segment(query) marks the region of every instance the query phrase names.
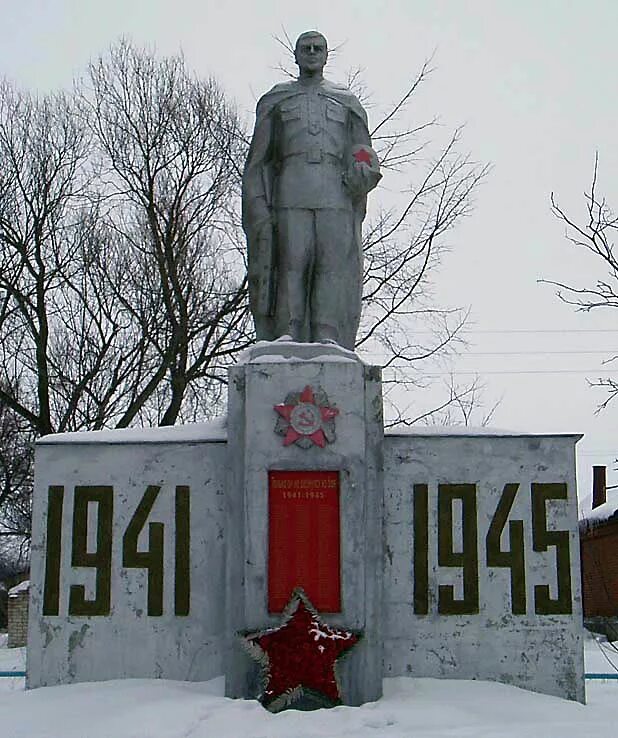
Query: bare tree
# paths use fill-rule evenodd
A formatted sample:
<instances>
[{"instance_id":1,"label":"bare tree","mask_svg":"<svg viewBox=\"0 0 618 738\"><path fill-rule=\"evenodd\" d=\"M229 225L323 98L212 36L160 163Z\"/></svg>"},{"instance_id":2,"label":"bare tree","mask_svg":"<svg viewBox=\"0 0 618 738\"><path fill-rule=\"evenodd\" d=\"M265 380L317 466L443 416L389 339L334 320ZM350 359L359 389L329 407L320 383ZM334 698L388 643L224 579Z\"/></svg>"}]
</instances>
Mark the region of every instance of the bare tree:
<instances>
[{"instance_id":1,"label":"bare tree","mask_svg":"<svg viewBox=\"0 0 618 738\"><path fill-rule=\"evenodd\" d=\"M440 143L440 126L437 118L410 122L410 107L433 71L431 58L426 60L401 97L377 114L378 121L371 131L371 137L390 191L387 195L379 187L370 199L371 209L364 226L363 246L364 258L363 310L357 346L378 356L385 370L384 383L389 425L423 422L469 422L481 404L482 384L478 377L467 383L447 382L438 405L419 409L404 408L402 390L423 389L434 383L427 368L430 363L445 366L448 358L462 349L461 331L468 317L468 309L437 304L432 289L433 277L447 250L447 235L462 219L471 213L476 190L489 172L489 166L475 162L469 155L461 152L462 128L457 128ZM275 40L286 51L286 58L277 68L288 76L293 78L294 43L284 28ZM362 68L347 72L347 86L367 105L371 98L364 83ZM340 46L329 51L329 59L339 56ZM487 423L495 407L480 422Z\"/></svg>"},{"instance_id":2,"label":"bare tree","mask_svg":"<svg viewBox=\"0 0 618 738\"><path fill-rule=\"evenodd\" d=\"M436 118L409 124L408 107L432 71L431 60L427 60L400 99L383 112L371 133L373 144L387 177L402 184L397 202L387 207L380 201L364 230L364 264L363 317L357 345L383 356L387 402L391 391L394 399L389 404L389 425L422 422L468 422L481 403L482 385L478 378L467 384L458 383L451 377L437 406L409 412L402 409L402 389L422 389L433 383L426 368L431 363L445 366L446 359L461 350L463 343L460 332L467 322L468 309L437 305L432 289L433 277L447 250L447 234L471 211L475 192L489 171L488 165L479 164L461 152L462 129L458 128L441 144L431 140L438 137L439 126ZM362 84L356 71L352 76L352 84Z\"/></svg>"},{"instance_id":3,"label":"bare tree","mask_svg":"<svg viewBox=\"0 0 618 738\"><path fill-rule=\"evenodd\" d=\"M208 415L221 394L227 361L249 341L246 292L236 212L239 171L245 144L235 113L213 81L199 82L188 75L181 57L164 60L121 43L91 67L91 88L80 90L76 101L65 96L36 97L15 91L7 82L0 87L0 352L0 399L40 433L127 425L137 422L173 424L184 407L186 417Z\"/></svg>"},{"instance_id":4,"label":"bare tree","mask_svg":"<svg viewBox=\"0 0 618 738\"><path fill-rule=\"evenodd\" d=\"M189 75L181 56L162 59L122 41L109 55L90 65L90 89L82 96L82 111L94 132L100 163L101 196L106 200L105 222L116 249L116 273L108 280L115 297L143 339L141 371L131 378L126 405L116 424L123 427L139 419L165 425L174 423L179 417L208 414L225 380L225 368L233 355L247 345L250 338L244 268L238 253L241 247L237 214L240 169L247 143L235 111L213 80L201 81Z\"/></svg>"},{"instance_id":5,"label":"bare tree","mask_svg":"<svg viewBox=\"0 0 618 738\"><path fill-rule=\"evenodd\" d=\"M67 430L100 427L114 417L108 395L117 393L117 376L125 375L136 360L135 341L97 268L106 242L96 205L92 203L93 172L90 163L91 136L79 119L74 101L60 94L39 98L15 91L6 82L0 86L0 353L0 401L30 425L37 435ZM104 401L97 396L98 387L105 387Z\"/></svg>"},{"instance_id":6,"label":"bare tree","mask_svg":"<svg viewBox=\"0 0 618 738\"><path fill-rule=\"evenodd\" d=\"M23 419L0 401L0 553L4 558L12 551L11 560L22 560L26 554L30 533L31 494L32 489L33 431Z\"/></svg>"},{"instance_id":7,"label":"bare tree","mask_svg":"<svg viewBox=\"0 0 618 738\"><path fill-rule=\"evenodd\" d=\"M50 355L56 323L63 320L62 306L57 300L64 283L74 271L79 243L78 213L84 193L82 165L87 157L88 137L73 114L71 102L62 94L40 98L15 91L5 82L0 84L0 353L0 401L28 422L39 435L54 431L53 402L54 363Z\"/></svg>"},{"instance_id":8,"label":"bare tree","mask_svg":"<svg viewBox=\"0 0 618 738\"><path fill-rule=\"evenodd\" d=\"M588 285L577 285L551 280L538 280L558 287L557 296L564 302L575 307L577 311L589 312L594 309L603 308L618 308L618 260L613 239L618 231L618 219L604 197L598 195L597 188L598 166L598 153L595 158L592 180L589 192L584 192L586 211L584 216L580 218L573 217L559 205L554 193L551 194L551 205L553 214L565 227L565 237L573 246L588 251L604 271L605 276ZM618 396L618 380L608 377L588 380L591 386L603 388L606 392L606 398L599 406L597 411L604 409ZM617 360L618 356L610 356L603 363L608 365Z\"/></svg>"}]
</instances>

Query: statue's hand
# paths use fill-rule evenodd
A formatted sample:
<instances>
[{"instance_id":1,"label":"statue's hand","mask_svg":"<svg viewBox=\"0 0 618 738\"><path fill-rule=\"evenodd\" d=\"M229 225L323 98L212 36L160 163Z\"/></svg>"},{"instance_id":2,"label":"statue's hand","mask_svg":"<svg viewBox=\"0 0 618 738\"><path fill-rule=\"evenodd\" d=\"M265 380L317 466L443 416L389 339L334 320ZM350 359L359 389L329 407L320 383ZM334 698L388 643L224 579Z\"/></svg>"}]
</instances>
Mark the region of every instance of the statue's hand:
<instances>
[{"instance_id":1,"label":"statue's hand","mask_svg":"<svg viewBox=\"0 0 618 738\"><path fill-rule=\"evenodd\" d=\"M273 229L274 222L274 216L271 210L262 217L256 224L256 231L258 234L260 239L267 238L271 238Z\"/></svg>"},{"instance_id":2,"label":"statue's hand","mask_svg":"<svg viewBox=\"0 0 618 738\"><path fill-rule=\"evenodd\" d=\"M267 228L272 229L274 218L272 208L268 207L264 198L260 197L253 199L248 205L248 213L252 228L255 232L261 236Z\"/></svg>"},{"instance_id":3,"label":"statue's hand","mask_svg":"<svg viewBox=\"0 0 618 738\"><path fill-rule=\"evenodd\" d=\"M381 178L378 159L374 151L369 146L357 145L352 148L349 166L347 170L343 175L343 181L352 199L357 199L364 196L370 191L375 188Z\"/></svg>"},{"instance_id":4,"label":"statue's hand","mask_svg":"<svg viewBox=\"0 0 618 738\"><path fill-rule=\"evenodd\" d=\"M348 171L343 173L343 180L347 190L353 199L365 196L370 191L375 188L381 178L381 174L373 170L364 163L355 163Z\"/></svg>"}]
</instances>

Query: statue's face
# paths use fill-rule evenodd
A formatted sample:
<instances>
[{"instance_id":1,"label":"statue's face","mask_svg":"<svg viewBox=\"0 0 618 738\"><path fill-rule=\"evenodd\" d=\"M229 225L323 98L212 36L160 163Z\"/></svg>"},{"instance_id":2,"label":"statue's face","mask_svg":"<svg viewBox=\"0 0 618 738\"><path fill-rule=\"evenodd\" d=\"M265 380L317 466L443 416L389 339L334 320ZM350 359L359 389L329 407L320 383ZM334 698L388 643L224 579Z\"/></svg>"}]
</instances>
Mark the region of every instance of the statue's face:
<instances>
[{"instance_id":1,"label":"statue's face","mask_svg":"<svg viewBox=\"0 0 618 738\"><path fill-rule=\"evenodd\" d=\"M322 70L326 62L328 54L326 40L320 35L301 37L297 43L295 54L295 58L301 72L305 71L310 73L314 73Z\"/></svg>"}]
</instances>

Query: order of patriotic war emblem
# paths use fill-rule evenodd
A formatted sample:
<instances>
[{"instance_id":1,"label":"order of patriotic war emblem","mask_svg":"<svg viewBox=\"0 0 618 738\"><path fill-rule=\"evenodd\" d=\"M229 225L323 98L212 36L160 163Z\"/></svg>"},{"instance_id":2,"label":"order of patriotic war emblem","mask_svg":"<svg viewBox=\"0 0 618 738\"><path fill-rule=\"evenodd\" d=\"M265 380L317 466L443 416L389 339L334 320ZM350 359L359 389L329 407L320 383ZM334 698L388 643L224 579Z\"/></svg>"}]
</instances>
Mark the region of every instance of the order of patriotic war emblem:
<instances>
[{"instance_id":1,"label":"order of patriotic war emblem","mask_svg":"<svg viewBox=\"0 0 618 738\"><path fill-rule=\"evenodd\" d=\"M283 445L287 446L295 444L302 448L307 449L315 445L322 448L336 440L335 425L335 417L339 414L339 409L330 403L326 393L319 385L315 389L308 384L301 392L290 392L286 397L283 404L273 406L278 415L274 430L278 434L284 436Z\"/></svg>"}]
</instances>

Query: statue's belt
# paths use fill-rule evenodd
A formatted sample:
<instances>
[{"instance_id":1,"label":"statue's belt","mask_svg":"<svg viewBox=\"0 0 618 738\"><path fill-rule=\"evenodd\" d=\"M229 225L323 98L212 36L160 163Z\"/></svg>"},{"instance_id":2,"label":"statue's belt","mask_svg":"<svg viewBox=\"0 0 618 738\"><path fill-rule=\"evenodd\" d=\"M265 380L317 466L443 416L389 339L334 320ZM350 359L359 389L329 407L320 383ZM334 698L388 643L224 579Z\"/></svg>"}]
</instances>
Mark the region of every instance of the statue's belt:
<instances>
[{"instance_id":1,"label":"statue's belt","mask_svg":"<svg viewBox=\"0 0 618 738\"><path fill-rule=\"evenodd\" d=\"M289 159L303 157L307 163L324 164L329 164L333 166L343 167L343 158L335 154L323 151L318 148L314 149L306 150L295 152L290 152L285 154L280 157L280 161L283 162Z\"/></svg>"}]
</instances>

